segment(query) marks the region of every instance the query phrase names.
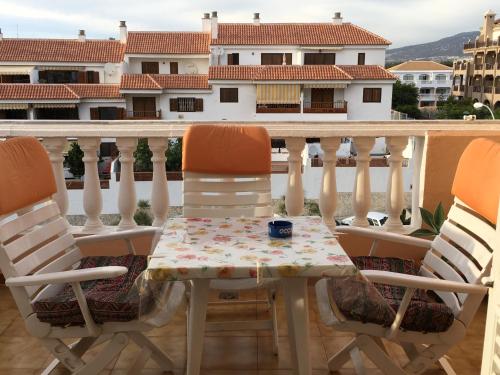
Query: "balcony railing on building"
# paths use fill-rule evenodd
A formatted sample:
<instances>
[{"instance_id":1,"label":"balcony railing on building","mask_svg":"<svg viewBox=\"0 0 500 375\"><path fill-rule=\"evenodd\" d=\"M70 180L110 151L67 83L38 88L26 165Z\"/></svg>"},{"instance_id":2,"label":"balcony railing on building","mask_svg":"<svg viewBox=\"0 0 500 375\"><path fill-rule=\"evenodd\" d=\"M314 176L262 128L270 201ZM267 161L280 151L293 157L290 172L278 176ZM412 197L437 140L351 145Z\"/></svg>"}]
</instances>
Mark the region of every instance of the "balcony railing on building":
<instances>
[{"instance_id":1,"label":"balcony railing on building","mask_svg":"<svg viewBox=\"0 0 500 375\"><path fill-rule=\"evenodd\" d=\"M482 90L481 86L473 86L473 90L472 91L476 93L481 93L482 91Z\"/></svg>"},{"instance_id":2,"label":"balcony railing on building","mask_svg":"<svg viewBox=\"0 0 500 375\"><path fill-rule=\"evenodd\" d=\"M478 41L468 42L464 44L464 50L471 49L486 47L499 46L500 44L500 37L496 40L487 40L486 42L482 41Z\"/></svg>"},{"instance_id":3,"label":"balcony railing on building","mask_svg":"<svg viewBox=\"0 0 500 375\"><path fill-rule=\"evenodd\" d=\"M496 94L500 94L500 87L496 87L495 90L495 92Z\"/></svg>"},{"instance_id":4,"label":"balcony railing on building","mask_svg":"<svg viewBox=\"0 0 500 375\"><path fill-rule=\"evenodd\" d=\"M483 90L484 93L492 93L493 91L492 89L494 88L491 86L485 86Z\"/></svg>"},{"instance_id":5,"label":"balcony railing on building","mask_svg":"<svg viewBox=\"0 0 500 375\"><path fill-rule=\"evenodd\" d=\"M300 104L257 104L256 109L256 113L300 113Z\"/></svg>"},{"instance_id":6,"label":"balcony railing on building","mask_svg":"<svg viewBox=\"0 0 500 375\"><path fill-rule=\"evenodd\" d=\"M161 110L156 110L158 111L127 111L127 119L134 120L144 120L157 119L161 119Z\"/></svg>"},{"instance_id":7,"label":"balcony railing on building","mask_svg":"<svg viewBox=\"0 0 500 375\"><path fill-rule=\"evenodd\" d=\"M305 101L303 107L303 112L306 113L347 113L347 101L323 102L311 102Z\"/></svg>"}]
</instances>

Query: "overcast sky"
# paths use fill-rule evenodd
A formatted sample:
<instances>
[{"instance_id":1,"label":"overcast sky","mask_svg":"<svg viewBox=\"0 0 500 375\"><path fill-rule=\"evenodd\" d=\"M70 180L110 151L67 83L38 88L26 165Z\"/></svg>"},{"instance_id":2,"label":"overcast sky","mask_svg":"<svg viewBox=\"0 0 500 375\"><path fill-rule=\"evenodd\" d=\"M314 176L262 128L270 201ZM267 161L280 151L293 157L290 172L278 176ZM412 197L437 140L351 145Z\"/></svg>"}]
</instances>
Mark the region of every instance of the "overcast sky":
<instances>
[{"instance_id":1,"label":"overcast sky","mask_svg":"<svg viewBox=\"0 0 500 375\"><path fill-rule=\"evenodd\" d=\"M70 1L66 0L0 0L0 25L5 37L58 37L69 38L76 37L78 29L85 29L89 38L117 37L119 20L126 20L130 30L184 30L199 31L201 27L201 17L204 12L218 10L220 22L251 22L253 12L260 12L262 22L329 22L334 12L341 10L344 20L361 26L392 41L394 47L429 42L464 31L479 30L484 12L490 8L500 13L500 2L496 0L331 0L255 0L251 2L244 2L237 0L99 0Z\"/></svg>"}]
</instances>

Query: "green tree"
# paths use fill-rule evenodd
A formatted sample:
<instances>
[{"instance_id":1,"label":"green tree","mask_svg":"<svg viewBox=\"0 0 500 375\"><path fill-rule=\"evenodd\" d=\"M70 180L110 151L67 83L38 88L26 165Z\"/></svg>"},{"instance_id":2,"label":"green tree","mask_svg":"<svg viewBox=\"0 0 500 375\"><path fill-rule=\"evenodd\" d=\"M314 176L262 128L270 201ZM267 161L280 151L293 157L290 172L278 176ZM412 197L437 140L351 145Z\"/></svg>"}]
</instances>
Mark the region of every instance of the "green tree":
<instances>
[{"instance_id":1,"label":"green tree","mask_svg":"<svg viewBox=\"0 0 500 375\"><path fill-rule=\"evenodd\" d=\"M168 150L166 154L167 158L167 171L180 171L182 168L182 138L177 138L179 139L169 140L169 145Z\"/></svg>"},{"instance_id":2,"label":"green tree","mask_svg":"<svg viewBox=\"0 0 500 375\"><path fill-rule=\"evenodd\" d=\"M69 149L66 161L70 171L74 176L78 178L84 175L84 167L83 158L84 154L82 150L77 142L72 142Z\"/></svg>"},{"instance_id":3,"label":"green tree","mask_svg":"<svg viewBox=\"0 0 500 375\"><path fill-rule=\"evenodd\" d=\"M491 119L491 115L486 108L482 108L478 110L474 109L472 99L468 98L464 99L457 99L453 97L449 97L446 101L438 103L437 118L440 119L462 119L464 115L476 115L477 119ZM496 113L494 117L499 118L497 117L500 113Z\"/></svg>"},{"instance_id":4,"label":"green tree","mask_svg":"<svg viewBox=\"0 0 500 375\"><path fill-rule=\"evenodd\" d=\"M144 139L139 139L137 148L134 154L135 162L134 169L139 172L152 171L152 160L151 162L152 153L148 145L147 139L143 138Z\"/></svg>"},{"instance_id":5,"label":"green tree","mask_svg":"<svg viewBox=\"0 0 500 375\"><path fill-rule=\"evenodd\" d=\"M396 111L408 114L410 117L417 118L421 118L421 113L418 107L418 100L419 92L417 87L413 83L411 84L402 83L399 79L393 86L392 107Z\"/></svg>"}]
</instances>

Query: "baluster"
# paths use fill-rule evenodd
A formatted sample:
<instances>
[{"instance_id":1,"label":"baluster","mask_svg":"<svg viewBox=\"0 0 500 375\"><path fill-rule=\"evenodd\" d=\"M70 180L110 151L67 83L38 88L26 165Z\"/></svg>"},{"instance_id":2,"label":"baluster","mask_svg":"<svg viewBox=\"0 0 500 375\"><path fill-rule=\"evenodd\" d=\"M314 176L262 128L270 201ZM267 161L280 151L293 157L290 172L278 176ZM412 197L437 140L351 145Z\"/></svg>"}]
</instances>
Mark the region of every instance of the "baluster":
<instances>
[{"instance_id":1,"label":"baluster","mask_svg":"<svg viewBox=\"0 0 500 375\"><path fill-rule=\"evenodd\" d=\"M289 153L288 162L288 181L285 199L285 203L287 215L292 216L298 216L302 214L304 207L304 194L302 180L302 158L301 154L305 145L305 138L286 138L286 147Z\"/></svg>"},{"instance_id":2,"label":"baluster","mask_svg":"<svg viewBox=\"0 0 500 375\"><path fill-rule=\"evenodd\" d=\"M340 138L322 138L320 142L323 153L323 167L322 184L319 199L319 207L324 221L330 228L335 229L335 221L334 216L337 206L336 170L337 157L336 153L340 145Z\"/></svg>"},{"instance_id":3,"label":"baluster","mask_svg":"<svg viewBox=\"0 0 500 375\"><path fill-rule=\"evenodd\" d=\"M421 192L421 181L425 176L424 155L425 141L425 137L414 137L414 146L412 158L413 169L412 184L412 201L411 224L412 228L417 229L421 228L422 220L419 207L422 206L423 195Z\"/></svg>"},{"instance_id":4,"label":"baluster","mask_svg":"<svg viewBox=\"0 0 500 375\"><path fill-rule=\"evenodd\" d=\"M137 226L133 217L135 213L137 204L134 177L134 170L133 172L135 158L133 157L133 153L136 149L138 141L136 138L118 138L116 144L120 154L119 160L121 165L120 174L120 179L118 199L118 207L121 217L119 224L119 229L131 229Z\"/></svg>"},{"instance_id":5,"label":"baluster","mask_svg":"<svg viewBox=\"0 0 500 375\"><path fill-rule=\"evenodd\" d=\"M58 204L61 215L65 216L67 214L68 206L68 194L65 183L63 160L64 162L63 151L67 141L65 138L48 138L43 141L43 144L48 152L49 158L52 164L52 167L56 183L57 191L53 196L53 198Z\"/></svg>"},{"instance_id":6,"label":"baluster","mask_svg":"<svg viewBox=\"0 0 500 375\"><path fill-rule=\"evenodd\" d=\"M168 148L168 138L152 138L147 141L153 154L152 158L153 168L153 176L152 187L151 204L152 212L154 216L153 226L160 227L163 225L167 218L169 205L169 197L166 170L166 160L165 153Z\"/></svg>"},{"instance_id":7,"label":"baluster","mask_svg":"<svg viewBox=\"0 0 500 375\"><path fill-rule=\"evenodd\" d=\"M353 139L355 144L357 153L356 160L356 174L352 200L353 208L355 216L352 225L356 226L365 227L369 225L367 217L371 204L370 167L370 154L375 142L375 138L371 137L357 137Z\"/></svg>"},{"instance_id":8,"label":"baluster","mask_svg":"<svg viewBox=\"0 0 500 375\"><path fill-rule=\"evenodd\" d=\"M387 231L397 231L399 232L403 230L403 226L400 219L400 215L404 207L404 195L403 182L402 163L403 159L402 154L408 143L408 137L396 136L398 137L387 137L386 140L390 154L389 159L389 176L386 197L386 210L389 217L384 226Z\"/></svg>"},{"instance_id":9,"label":"baluster","mask_svg":"<svg viewBox=\"0 0 500 375\"><path fill-rule=\"evenodd\" d=\"M78 142L84 153L83 161L85 166L83 198L83 205L87 218L84 228L85 231L94 232L101 230L104 228L103 224L100 218L100 214L102 210L102 197L97 165L98 158L97 155L97 151L101 141L97 138L81 138Z\"/></svg>"}]
</instances>

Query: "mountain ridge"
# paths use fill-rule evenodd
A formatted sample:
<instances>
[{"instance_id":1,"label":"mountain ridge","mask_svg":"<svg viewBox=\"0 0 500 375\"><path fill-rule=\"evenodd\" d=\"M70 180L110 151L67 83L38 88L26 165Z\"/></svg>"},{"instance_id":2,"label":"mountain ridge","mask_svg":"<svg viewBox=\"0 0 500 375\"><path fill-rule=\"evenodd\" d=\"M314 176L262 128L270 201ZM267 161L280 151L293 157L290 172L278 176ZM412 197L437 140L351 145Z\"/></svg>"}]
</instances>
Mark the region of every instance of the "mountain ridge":
<instances>
[{"instance_id":1,"label":"mountain ridge","mask_svg":"<svg viewBox=\"0 0 500 375\"><path fill-rule=\"evenodd\" d=\"M411 60L430 60L439 61L452 60L464 57L463 48L463 44L469 40L473 40L479 35L479 31L472 31L468 32L463 32L431 42L407 46L386 50L386 61L387 63Z\"/></svg>"}]
</instances>

